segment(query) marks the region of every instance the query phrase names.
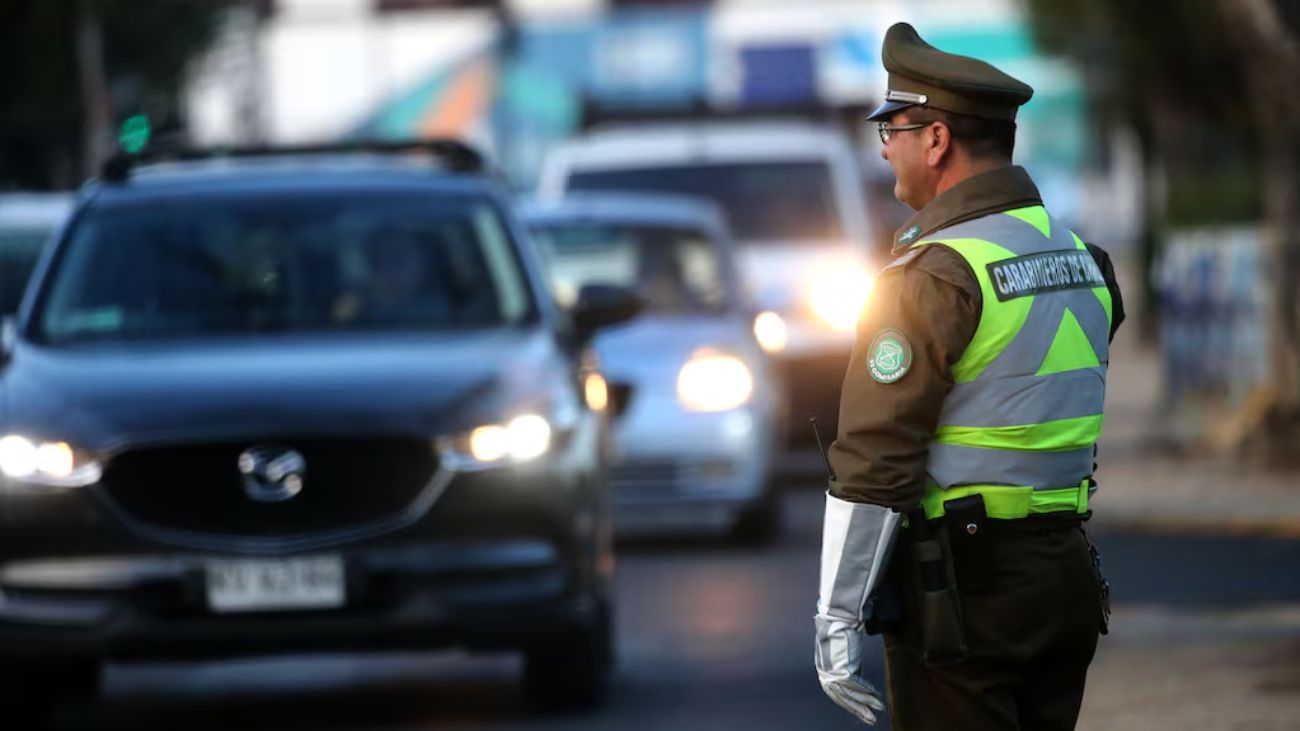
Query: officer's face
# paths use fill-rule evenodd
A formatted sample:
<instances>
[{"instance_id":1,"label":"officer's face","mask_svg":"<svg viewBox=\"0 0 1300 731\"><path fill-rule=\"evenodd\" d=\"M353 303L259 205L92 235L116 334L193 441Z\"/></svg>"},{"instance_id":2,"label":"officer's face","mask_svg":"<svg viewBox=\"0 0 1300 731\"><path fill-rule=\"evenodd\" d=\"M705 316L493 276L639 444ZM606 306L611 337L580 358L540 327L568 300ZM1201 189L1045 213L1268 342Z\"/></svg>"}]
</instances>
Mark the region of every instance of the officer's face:
<instances>
[{"instance_id":1,"label":"officer's face","mask_svg":"<svg viewBox=\"0 0 1300 731\"><path fill-rule=\"evenodd\" d=\"M889 163L895 174L896 182L894 193L897 199L914 210L920 210L934 197L932 192L934 171L926 162L929 155L929 128L893 132L881 151L882 157ZM893 128L913 124L905 110L890 117L889 123Z\"/></svg>"}]
</instances>

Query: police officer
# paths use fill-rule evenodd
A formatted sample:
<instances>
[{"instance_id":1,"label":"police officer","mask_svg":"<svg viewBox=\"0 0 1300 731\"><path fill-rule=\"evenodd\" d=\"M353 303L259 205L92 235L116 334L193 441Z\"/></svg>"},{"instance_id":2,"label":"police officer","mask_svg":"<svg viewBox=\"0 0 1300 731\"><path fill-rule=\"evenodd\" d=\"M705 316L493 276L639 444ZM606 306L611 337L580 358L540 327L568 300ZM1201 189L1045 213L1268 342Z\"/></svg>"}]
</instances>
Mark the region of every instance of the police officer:
<instances>
[{"instance_id":1,"label":"police officer","mask_svg":"<svg viewBox=\"0 0 1300 731\"><path fill-rule=\"evenodd\" d=\"M895 171L897 198L917 212L896 234L893 260L880 274L843 385L838 437L828 452L833 474L826 506L816 631L816 669L828 697L869 724L885 705L879 692L861 675L866 632L878 630L884 634L889 705L895 730L1071 730L1077 720L1087 670L1105 621L1104 579L1081 523L1089 516L1095 442L1100 432L1109 342L1124 313L1107 255L1076 236L1044 208L1038 191L1025 170L1011 164L1016 112L1033 94L1032 88L982 61L941 51L924 42L910 25L899 23L887 30L882 59L889 76L885 101L868 119L878 122L884 157Z\"/></svg>"}]
</instances>

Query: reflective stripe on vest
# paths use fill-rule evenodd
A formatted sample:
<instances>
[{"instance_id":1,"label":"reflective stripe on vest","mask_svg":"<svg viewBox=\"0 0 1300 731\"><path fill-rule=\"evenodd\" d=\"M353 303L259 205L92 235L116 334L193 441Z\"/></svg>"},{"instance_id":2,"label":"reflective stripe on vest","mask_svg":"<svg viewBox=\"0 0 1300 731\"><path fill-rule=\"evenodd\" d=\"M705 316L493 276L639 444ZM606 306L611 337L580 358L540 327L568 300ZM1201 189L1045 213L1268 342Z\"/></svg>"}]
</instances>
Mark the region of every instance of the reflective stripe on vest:
<instances>
[{"instance_id":1,"label":"reflective stripe on vest","mask_svg":"<svg viewBox=\"0 0 1300 731\"><path fill-rule=\"evenodd\" d=\"M941 516L943 501L976 493L984 495L986 510L993 517L1018 518L1033 513L1087 510L1087 484L1092 471L1093 446L1101 431L1112 302L1099 270L1081 239L1050 217L1041 205L987 216L945 229L914 247L940 243L966 259L979 282L983 301L979 325L963 356L953 367L954 388L945 402L926 467L931 481L923 501L928 517Z\"/></svg>"}]
</instances>

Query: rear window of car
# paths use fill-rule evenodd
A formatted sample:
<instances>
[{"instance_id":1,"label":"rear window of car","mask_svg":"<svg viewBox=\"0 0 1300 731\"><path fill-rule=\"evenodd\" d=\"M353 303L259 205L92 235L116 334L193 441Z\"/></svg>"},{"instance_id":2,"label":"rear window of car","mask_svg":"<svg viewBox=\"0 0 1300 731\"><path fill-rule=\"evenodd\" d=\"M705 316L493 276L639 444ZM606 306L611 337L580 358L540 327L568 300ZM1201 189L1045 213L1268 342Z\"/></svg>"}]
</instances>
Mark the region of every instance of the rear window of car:
<instances>
[{"instance_id":1,"label":"rear window of car","mask_svg":"<svg viewBox=\"0 0 1300 731\"><path fill-rule=\"evenodd\" d=\"M489 328L519 325L537 315L508 227L489 198L460 196L444 201L425 194L333 193L270 196L262 198L208 196L143 205L137 203L92 209L82 216L60 251L38 309L35 338L50 344L95 340L178 338L293 332Z\"/></svg>"},{"instance_id":2,"label":"rear window of car","mask_svg":"<svg viewBox=\"0 0 1300 731\"><path fill-rule=\"evenodd\" d=\"M673 226L600 223L580 220L564 222L540 222L532 226L532 235L542 257L555 298L561 306L572 307L583 284L598 284L620 286L638 291L649 311L697 313L725 311L730 299L722 258L716 245L706 232Z\"/></svg>"},{"instance_id":3,"label":"rear window of car","mask_svg":"<svg viewBox=\"0 0 1300 731\"><path fill-rule=\"evenodd\" d=\"M680 194L711 200L721 208L734 235L743 243L839 239L845 234L835 201L830 168L825 162L776 161L756 163L709 164L575 171L565 185L568 191L614 191Z\"/></svg>"}]
</instances>

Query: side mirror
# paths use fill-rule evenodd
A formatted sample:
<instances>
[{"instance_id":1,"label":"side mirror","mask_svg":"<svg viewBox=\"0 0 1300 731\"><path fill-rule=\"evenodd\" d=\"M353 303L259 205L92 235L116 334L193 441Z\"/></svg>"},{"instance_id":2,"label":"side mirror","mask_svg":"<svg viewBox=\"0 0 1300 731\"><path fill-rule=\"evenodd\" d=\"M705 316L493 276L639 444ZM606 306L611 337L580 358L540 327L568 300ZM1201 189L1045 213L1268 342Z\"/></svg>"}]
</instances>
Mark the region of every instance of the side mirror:
<instances>
[{"instance_id":1,"label":"side mirror","mask_svg":"<svg viewBox=\"0 0 1300 731\"><path fill-rule=\"evenodd\" d=\"M599 329L629 321L642 311L644 303L637 294L626 288L607 285L588 284L582 287L572 311L573 322L578 336L584 340L590 339Z\"/></svg>"}]
</instances>

